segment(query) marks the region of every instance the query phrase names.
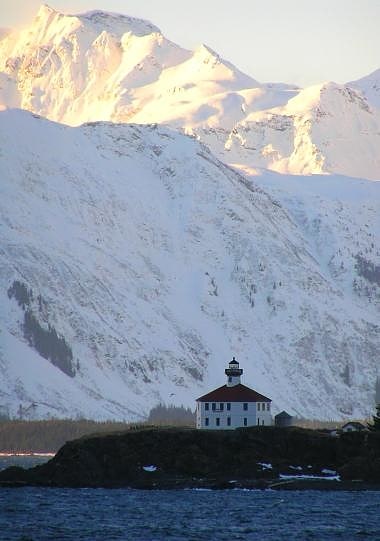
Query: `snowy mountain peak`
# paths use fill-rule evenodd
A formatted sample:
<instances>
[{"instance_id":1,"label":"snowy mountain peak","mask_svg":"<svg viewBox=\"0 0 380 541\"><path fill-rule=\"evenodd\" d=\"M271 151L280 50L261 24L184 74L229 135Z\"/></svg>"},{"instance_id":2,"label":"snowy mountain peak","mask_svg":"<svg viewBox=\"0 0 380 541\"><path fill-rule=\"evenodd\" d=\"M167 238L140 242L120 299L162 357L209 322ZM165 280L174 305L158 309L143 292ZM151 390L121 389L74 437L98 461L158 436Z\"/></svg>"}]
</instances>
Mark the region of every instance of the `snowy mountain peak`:
<instances>
[{"instance_id":1,"label":"snowy mountain peak","mask_svg":"<svg viewBox=\"0 0 380 541\"><path fill-rule=\"evenodd\" d=\"M160 32L157 26L145 20L127 16L122 14L114 13L101 10L94 10L75 15L62 13L58 11L46 4L42 4L40 7L34 20L32 26L44 24L53 24L55 18L73 19L81 21L82 25L93 30L109 30L120 35L126 32L131 32L139 37L153 32Z\"/></svg>"},{"instance_id":2,"label":"snowy mountain peak","mask_svg":"<svg viewBox=\"0 0 380 541\"><path fill-rule=\"evenodd\" d=\"M326 111L336 115L338 109L346 108L352 106L357 107L369 113L370 112L368 104L364 98L356 90L345 85L340 85L334 82L325 82L320 84L314 85L301 90L294 98L290 99L285 108L288 112L295 113L317 110L322 113Z\"/></svg>"},{"instance_id":3,"label":"snowy mountain peak","mask_svg":"<svg viewBox=\"0 0 380 541\"><path fill-rule=\"evenodd\" d=\"M153 33L161 33L160 29L147 20L135 18L120 14L98 10L94 10L77 16L83 22L91 25L98 30L108 30L119 35L129 32L137 36L144 36Z\"/></svg>"},{"instance_id":4,"label":"snowy mountain peak","mask_svg":"<svg viewBox=\"0 0 380 541\"><path fill-rule=\"evenodd\" d=\"M368 101L373 107L380 109L380 69L378 69L366 76L358 80L348 83L348 87L349 86L358 90Z\"/></svg>"},{"instance_id":5,"label":"snowy mountain peak","mask_svg":"<svg viewBox=\"0 0 380 541\"><path fill-rule=\"evenodd\" d=\"M13 32L0 40L0 109L15 107L26 109L53 120L72 125L101 120L143 123L163 123L192 134L202 140L224 161L252 168L265 168L296 174L337 173L374 179L380 179L379 135L380 131L380 81L377 72L355 83L344 85L328 82L302 89L282 84L262 84L245 74L205 44L189 52L166 39L157 27L147 21L113 13L96 11L75 15L64 15L44 4L29 28L21 32ZM353 150L361 151L360 157Z\"/></svg>"},{"instance_id":6,"label":"snowy mountain peak","mask_svg":"<svg viewBox=\"0 0 380 541\"><path fill-rule=\"evenodd\" d=\"M198 59L199 61L204 63L207 64L211 62L211 63L216 64L221 63L221 58L219 54L211 48L205 44L201 44L195 49L194 53L194 57Z\"/></svg>"},{"instance_id":7,"label":"snowy mountain peak","mask_svg":"<svg viewBox=\"0 0 380 541\"><path fill-rule=\"evenodd\" d=\"M194 51L194 56L200 63L215 65L221 62L220 56L213 50L204 44L200 44Z\"/></svg>"},{"instance_id":8,"label":"snowy mountain peak","mask_svg":"<svg viewBox=\"0 0 380 541\"><path fill-rule=\"evenodd\" d=\"M281 173L303 174L332 173L336 172L350 176L363 177L376 180L380 178L380 157L379 150L380 110L370 106L361 93L354 89L344 85L328 82L302 89L286 103L273 108L253 112L235 126L228 138L225 148L229 154L229 159L219 148L219 155L235 164L239 163L248 166L253 165L272 169Z\"/></svg>"},{"instance_id":9,"label":"snowy mountain peak","mask_svg":"<svg viewBox=\"0 0 380 541\"><path fill-rule=\"evenodd\" d=\"M194 51L194 61L207 65L211 69L215 68L220 65L224 70L223 75L227 78L225 79L235 80L240 89L262 86L255 80L239 70L231 63L226 60L221 58L220 55L207 45L202 44ZM214 78L219 79L221 74L216 73Z\"/></svg>"},{"instance_id":10,"label":"snowy mountain peak","mask_svg":"<svg viewBox=\"0 0 380 541\"><path fill-rule=\"evenodd\" d=\"M40 20L43 18L48 18L53 14L57 13L57 11L53 8L47 4L42 4L39 9L37 13L36 18L38 18Z\"/></svg>"}]
</instances>

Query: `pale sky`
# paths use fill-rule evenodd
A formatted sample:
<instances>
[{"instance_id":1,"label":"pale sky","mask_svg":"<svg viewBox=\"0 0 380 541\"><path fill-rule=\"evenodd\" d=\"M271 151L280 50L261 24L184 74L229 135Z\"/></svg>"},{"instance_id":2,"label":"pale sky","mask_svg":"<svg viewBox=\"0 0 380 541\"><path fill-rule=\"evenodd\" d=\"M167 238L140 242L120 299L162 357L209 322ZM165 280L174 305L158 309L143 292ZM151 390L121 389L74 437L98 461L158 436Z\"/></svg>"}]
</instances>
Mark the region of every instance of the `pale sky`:
<instances>
[{"instance_id":1,"label":"pale sky","mask_svg":"<svg viewBox=\"0 0 380 541\"><path fill-rule=\"evenodd\" d=\"M48 5L65 13L78 13L96 9L117 12L149 20L161 29L165 36L185 48L192 49L204 42L243 71L262 82L286 82L298 84L302 86L330 80L341 83L356 79L366 75L380 67L380 0L194 0L186 2L179 0L49 0ZM31 20L42 2L36 0L0 0L0 27L26 26Z\"/></svg>"}]
</instances>

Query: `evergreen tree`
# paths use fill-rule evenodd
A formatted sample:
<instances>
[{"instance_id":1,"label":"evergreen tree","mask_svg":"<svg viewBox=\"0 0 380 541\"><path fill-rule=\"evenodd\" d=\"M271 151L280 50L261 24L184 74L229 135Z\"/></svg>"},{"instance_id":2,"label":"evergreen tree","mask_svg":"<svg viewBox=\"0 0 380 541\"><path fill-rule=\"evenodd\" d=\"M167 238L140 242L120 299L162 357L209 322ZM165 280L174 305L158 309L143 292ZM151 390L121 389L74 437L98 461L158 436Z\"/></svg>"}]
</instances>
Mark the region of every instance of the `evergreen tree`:
<instances>
[{"instance_id":1,"label":"evergreen tree","mask_svg":"<svg viewBox=\"0 0 380 541\"><path fill-rule=\"evenodd\" d=\"M161 403L151 409L148 417L147 422L152 424L159 425L191 426L194 426L195 422L195 414L190 408L186 408L182 406L166 405Z\"/></svg>"},{"instance_id":2,"label":"evergreen tree","mask_svg":"<svg viewBox=\"0 0 380 541\"><path fill-rule=\"evenodd\" d=\"M376 415L373 416L373 422L372 424L368 424L368 428L372 431L380 431L380 404L379 402L376 406Z\"/></svg>"},{"instance_id":3,"label":"evergreen tree","mask_svg":"<svg viewBox=\"0 0 380 541\"><path fill-rule=\"evenodd\" d=\"M376 404L380 404L380 377L378 376L377 375L375 386L375 402Z\"/></svg>"}]
</instances>

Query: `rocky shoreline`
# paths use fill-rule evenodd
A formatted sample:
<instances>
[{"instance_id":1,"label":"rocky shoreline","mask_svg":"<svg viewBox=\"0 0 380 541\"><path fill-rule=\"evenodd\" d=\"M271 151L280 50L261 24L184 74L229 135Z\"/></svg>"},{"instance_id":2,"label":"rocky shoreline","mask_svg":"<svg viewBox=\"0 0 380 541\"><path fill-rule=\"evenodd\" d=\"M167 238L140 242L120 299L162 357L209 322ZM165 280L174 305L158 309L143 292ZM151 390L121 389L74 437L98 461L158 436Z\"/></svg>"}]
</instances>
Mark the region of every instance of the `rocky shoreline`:
<instances>
[{"instance_id":1,"label":"rocky shoreline","mask_svg":"<svg viewBox=\"0 0 380 541\"><path fill-rule=\"evenodd\" d=\"M114 488L127 487L139 489L225 489L322 490L380 490L380 432L346 433L337 438L323 432L298 428L254 427L231 431L210 431L190 429L160 428L133 430L118 433L87 436L66 443L52 459L46 463L27 470L17 467L11 467L0 472L0 487L42 486L47 487L99 487Z\"/></svg>"}]
</instances>

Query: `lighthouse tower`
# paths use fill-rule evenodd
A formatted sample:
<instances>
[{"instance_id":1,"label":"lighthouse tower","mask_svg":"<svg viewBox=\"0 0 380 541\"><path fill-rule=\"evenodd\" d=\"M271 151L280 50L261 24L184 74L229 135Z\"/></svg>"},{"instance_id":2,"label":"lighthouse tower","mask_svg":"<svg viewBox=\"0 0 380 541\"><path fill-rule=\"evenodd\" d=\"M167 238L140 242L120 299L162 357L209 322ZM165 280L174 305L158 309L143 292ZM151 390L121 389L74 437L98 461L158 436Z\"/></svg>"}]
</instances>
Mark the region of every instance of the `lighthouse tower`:
<instances>
[{"instance_id":1,"label":"lighthouse tower","mask_svg":"<svg viewBox=\"0 0 380 541\"><path fill-rule=\"evenodd\" d=\"M233 387L240 384L241 383L240 379L242 374L243 374L243 369L239 369L239 364L236 360L234 356L232 360L229 364L227 369L225 369L225 373L227 377L227 387Z\"/></svg>"}]
</instances>

